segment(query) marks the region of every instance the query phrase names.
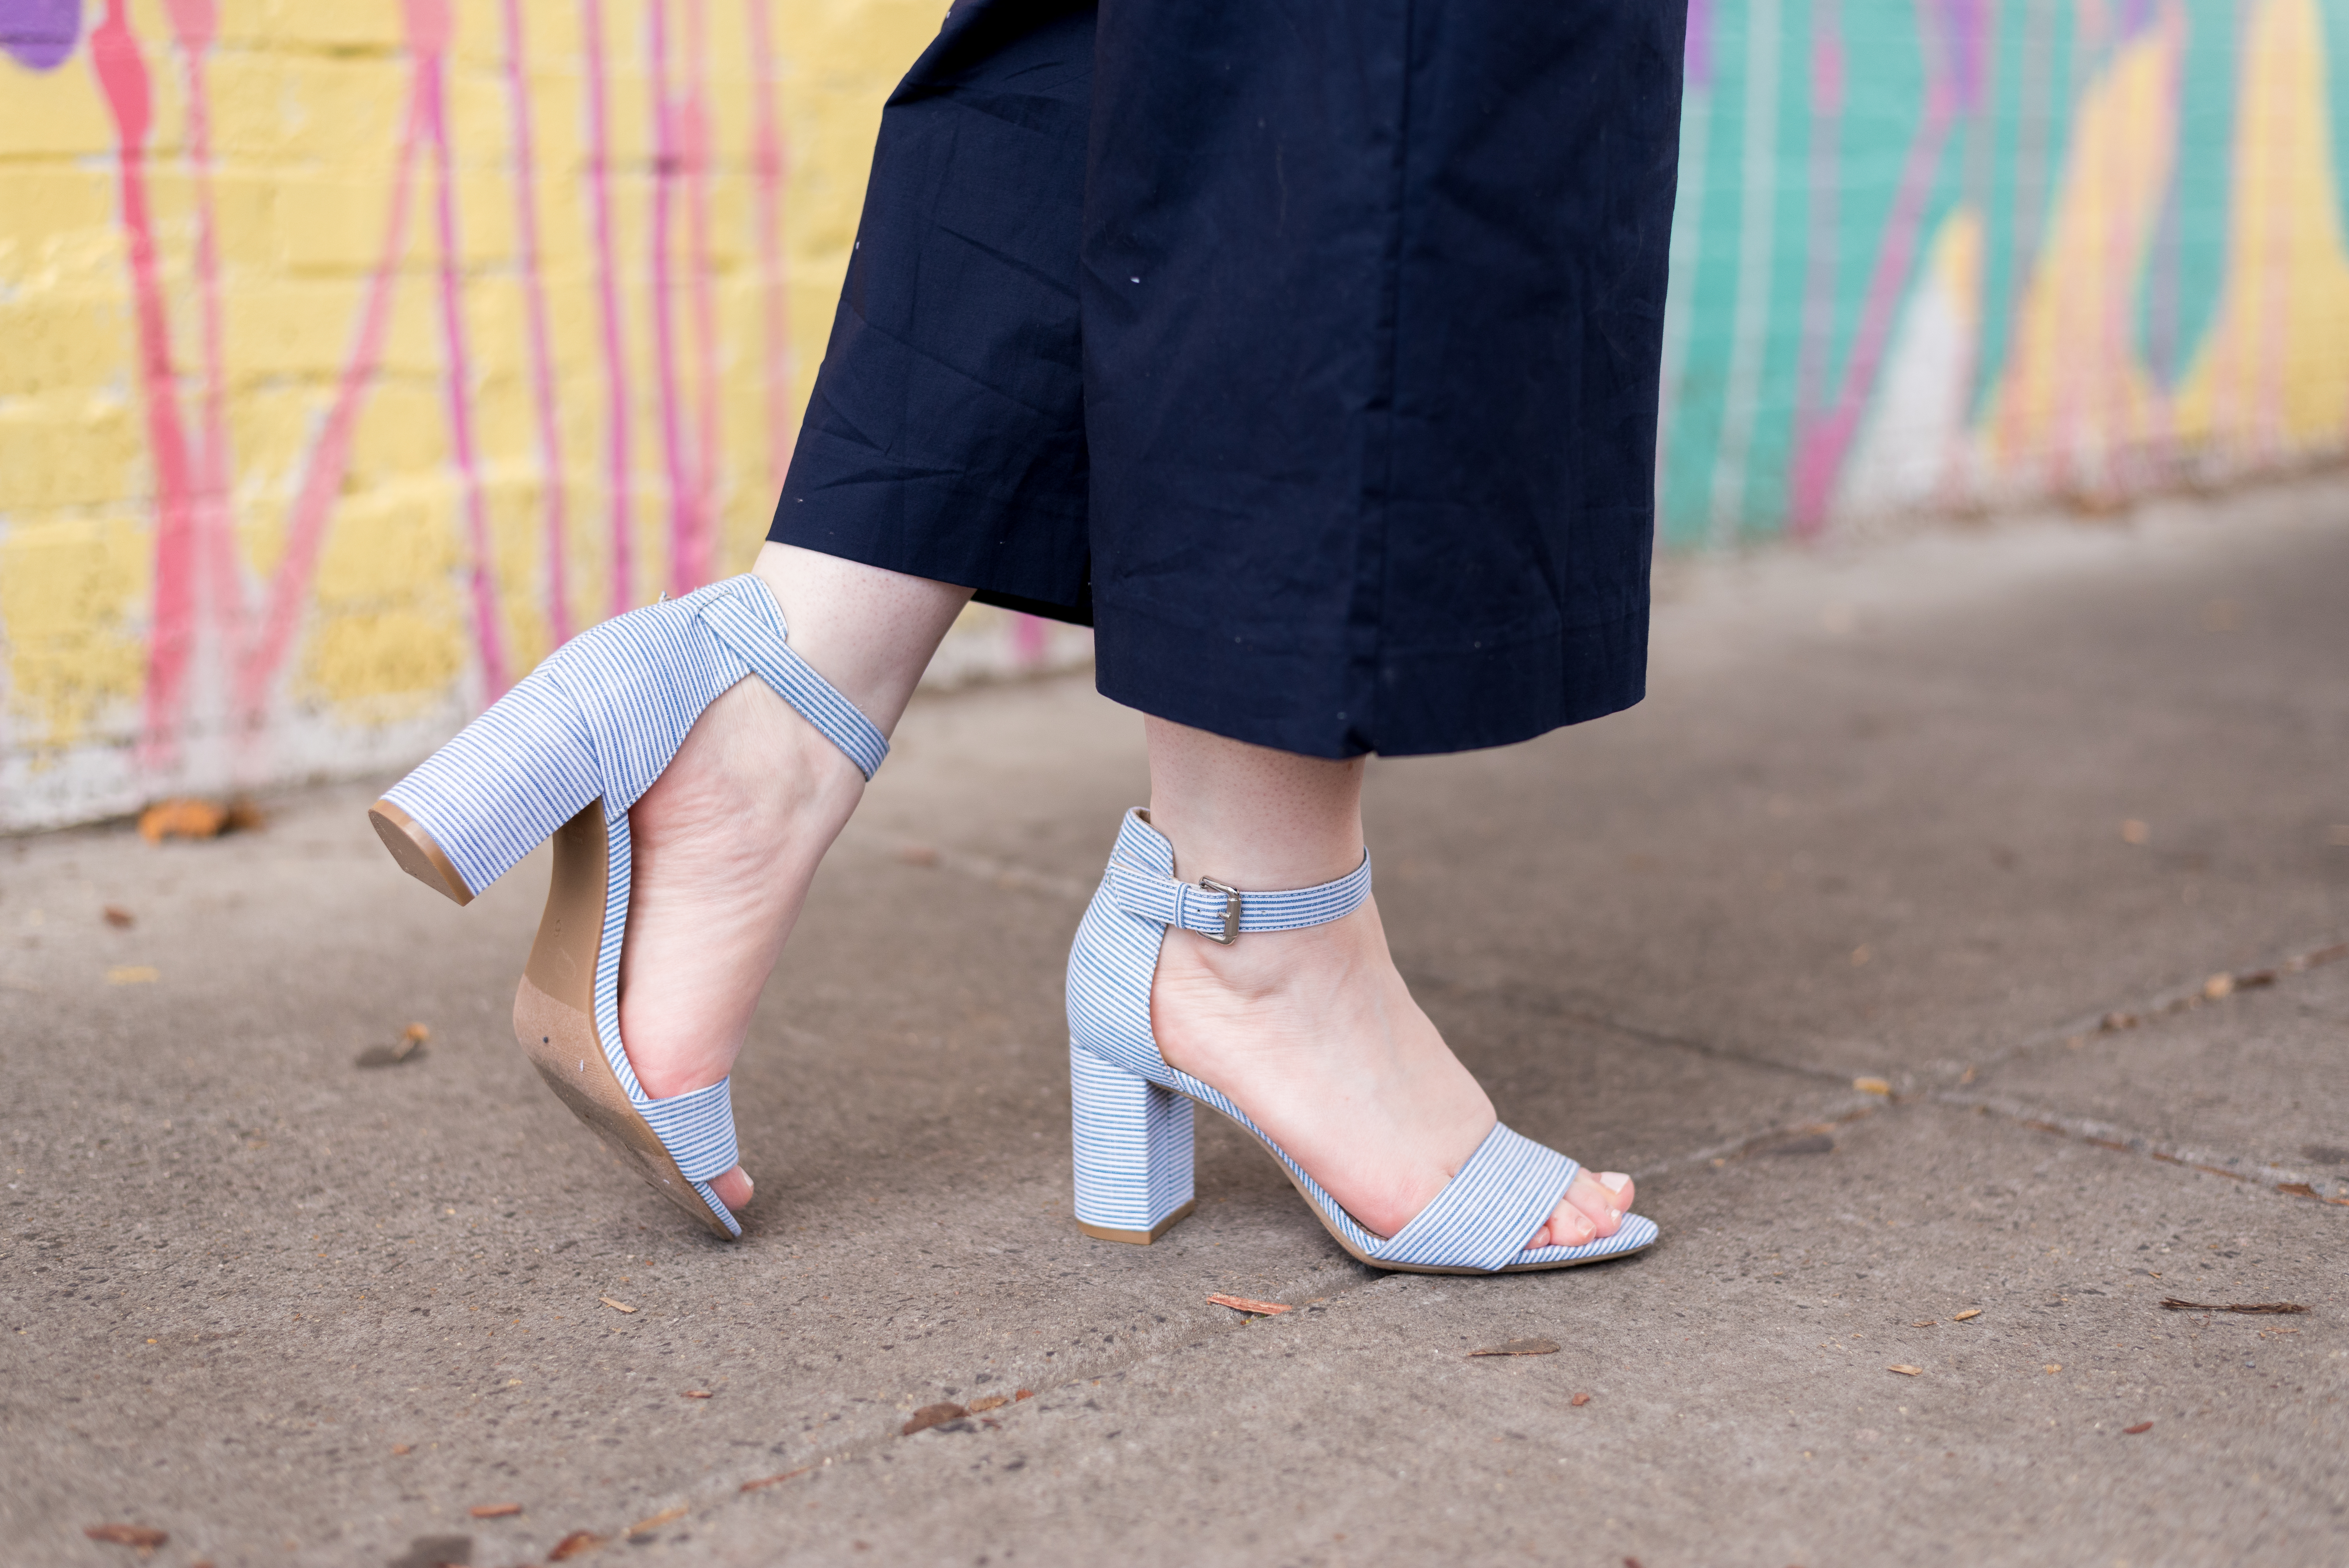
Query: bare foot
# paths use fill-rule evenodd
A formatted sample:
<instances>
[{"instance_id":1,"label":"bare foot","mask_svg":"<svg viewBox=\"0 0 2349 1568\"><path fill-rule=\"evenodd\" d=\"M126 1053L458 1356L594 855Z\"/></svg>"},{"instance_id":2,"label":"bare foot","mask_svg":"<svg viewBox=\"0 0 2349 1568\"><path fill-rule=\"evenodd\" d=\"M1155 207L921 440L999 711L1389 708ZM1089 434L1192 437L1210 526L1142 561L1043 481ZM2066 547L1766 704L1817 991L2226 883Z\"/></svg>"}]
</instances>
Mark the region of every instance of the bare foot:
<instances>
[{"instance_id":1,"label":"bare foot","mask_svg":"<svg viewBox=\"0 0 2349 1568\"><path fill-rule=\"evenodd\" d=\"M624 1047L647 1094L660 1099L714 1085L730 1072L761 989L784 944L818 863L861 797L864 781L853 763L754 675L744 679L705 709L666 771L630 810L634 875L620 970L620 1023ZM752 1181L739 1166L710 1184L730 1209L740 1210L751 1200Z\"/></svg>"},{"instance_id":2,"label":"bare foot","mask_svg":"<svg viewBox=\"0 0 2349 1568\"><path fill-rule=\"evenodd\" d=\"M1411 996L1390 955L1373 901L1338 921L1294 932L1249 934L1227 948L1187 931L1169 930L1159 961L1151 1001L1154 1031L1167 1063L1223 1091L1361 1223L1384 1237L1396 1233L1436 1196L1496 1124L1492 1103ZM1529 1246L1577 1246L1616 1233L1635 1195L1628 1175L1581 1171Z\"/></svg>"}]
</instances>

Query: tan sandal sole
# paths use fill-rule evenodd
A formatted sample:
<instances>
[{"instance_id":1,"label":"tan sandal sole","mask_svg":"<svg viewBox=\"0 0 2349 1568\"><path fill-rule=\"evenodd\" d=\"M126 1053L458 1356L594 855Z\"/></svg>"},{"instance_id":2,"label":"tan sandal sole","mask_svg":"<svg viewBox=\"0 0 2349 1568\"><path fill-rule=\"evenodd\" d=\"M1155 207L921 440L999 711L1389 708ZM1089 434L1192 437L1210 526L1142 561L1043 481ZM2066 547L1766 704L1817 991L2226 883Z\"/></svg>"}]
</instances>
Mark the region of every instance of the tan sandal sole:
<instances>
[{"instance_id":1,"label":"tan sandal sole","mask_svg":"<svg viewBox=\"0 0 2349 1568\"><path fill-rule=\"evenodd\" d=\"M649 1184L721 1240L733 1240L627 1097L602 1049L594 1018L594 986L609 888L609 835L598 799L566 822L553 837L553 870L546 905L515 999L513 1020L517 1042L564 1104ZM461 904L473 897L443 851L421 826L389 801L378 801L369 818L403 870Z\"/></svg>"}]
</instances>

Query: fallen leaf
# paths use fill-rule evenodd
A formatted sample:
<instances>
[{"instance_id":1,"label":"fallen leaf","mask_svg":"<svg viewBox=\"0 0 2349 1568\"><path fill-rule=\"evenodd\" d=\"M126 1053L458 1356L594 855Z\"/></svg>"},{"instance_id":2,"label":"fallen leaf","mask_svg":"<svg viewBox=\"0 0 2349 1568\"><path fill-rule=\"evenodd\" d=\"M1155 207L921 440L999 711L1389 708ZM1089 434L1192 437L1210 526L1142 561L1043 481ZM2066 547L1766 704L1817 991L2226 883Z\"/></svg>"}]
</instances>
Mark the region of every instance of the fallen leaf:
<instances>
[{"instance_id":1,"label":"fallen leaf","mask_svg":"<svg viewBox=\"0 0 2349 1568\"><path fill-rule=\"evenodd\" d=\"M977 1414L999 1408L1012 1402L1009 1397L999 1394L986 1396L975 1398L969 1402L968 1408L969 1413Z\"/></svg>"},{"instance_id":2,"label":"fallen leaf","mask_svg":"<svg viewBox=\"0 0 2349 1568\"><path fill-rule=\"evenodd\" d=\"M150 1527L121 1523L108 1523L85 1528L85 1536L95 1541L133 1547L143 1553L151 1552L166 1543L169 1538L166 1532Z\"/></svg>"},{"instance_id":3,"label":"fallen leaf","mask_svg":"<svg viewBox=\"0 0 2349 1568\"><path fill-rule=\"evenodd\" d=\"M103 907L102 915L107 924L119 929L128 929L135 923L135 915L129 910L118 905L109 904Z\"/></svg>"},{"instance_id":4,"label":"fallen leaf","mask_svg":"<svg viewBox=\"0 0 2349 1568\"><path fill-rule=\"evenodd\" d=\"M1873 1077L1859 1077L1852 1079L1852 1087L1855 1091L1889 1098L1892 1091L1892 1085L1884 1078Z\"/></svg>"},{"instance_id":5,"label":"fallen leaf","mask_svg":"<svg viewBox=\"0 0 2349 1568\"><path fill-rule=\"evenodd\" d=\"M782 1482L811 1472L820 1467L813 1465L809 1465L792 1470L742 1483L739 1491L748 1492Z\"/></svg>"},{"instance_id":6,"label":"fallen leaf","mask_svg":"<svg viewBox=\"0 0 2349 1568\"><path fill-rule=\"evenodd\" d=\"M394 1444L390 1451L395 1456L403 1456L412 1451L412 1444Z\"/></svg>"},{"instance_id":7,"label":"fallen leaf","mask_svg":"<svg viewBox=\"0 0 2349 1568\"><path fill-rule=\"evenodd\" d=\"M2211 975L2204 984L2200 993L2206 1000L2215 1001L2223 999L2232 994L2236 984L2233 975L2228 973L2221 973Z\"/></svg>"},{"instance_id":8,"label":"fallen leaf","mask_svg":"<svg viewBox=\"0 0 2349 1568\"><path fill-rule=\"evenodd\" d=\"M491 1519L518 1516L523 1512L523 1505L517 1502L475 1505L469 1509L470 1515L476 1519Z\"/></svg>"},{"instance_id":9,"label":"fallen leaf","mask_svg":"<svg viewBox=\"0 0 2349 1568\"><path fill-rule=\"evenodd\" d=\"M1592 1396L1587 1392L1578 1392L1574 1394L1569 1401L1571 1407L1579 1408L1588 1403Z\"/></svg>"},{"instance_id":10,"label":"fallen leaf","mask_svg":"<svg viewBox=\"0 0 2349 1568\"><path fill-rule=\"evenodd\" d=\"M160 972L153 965L115 965L106 971L106 982L110 985L120 985L154 983L160 980Z\"/></svg>"},{"instance_id":11,"label":"fallen leaf","mask_svg":"<svg viewBox=\"0 0 2349 1568\"><path fill-rule=\"evenodd\" d=\"M1909 1326L1913 1327L1920 1328L1937 1326L1937 1319L1913 1321Z\"/></svg>"},{"instance_id":12,"label":"fallen leaf","mask_svg":"<svg viewBox=\"0 0 2349 1568\"><path fill-rule=\"evenodd\" d=\"M1034 1397L1033 1391L1027 1388L1022 1387L1016 1390L1014 1396L1015 1402L1027 1400Z\"/></svg>"},{"instance_id":13,"label":"fallen leaf","mask_svg":"<svg viewBox=\"0 0 2349 1568\"><path fill-rule=\"evenodd\" d=\"M920 1408L901 1426L901 1436L909 1436L968 1416L969 1412L963 1405L950 1402L942 1402Z\"/></svg>"},{"instance_id":14,"label":"fallen leaf","mask_svg":"<svg viewBox=\"0 0 2349 1568\"><path fill-rule=\"evenodd\" d=\"M177 798L155 803L142 811L137 827L140 836L153 844L167 837L207 839L220 835L227 822L227 810L217 803L192 798Z\"/></svg>"},{"instance_id":15,"label":"fallen leaf","mask_svg":"<svg viewBox=\"0 0 2349 1568\"><path fill-rule=\"evenodd\" d=\"M2242 1314L2305 1314L2311 1310L2305 1305L2288 1302L2249 1304L2204 1304L2187 1301L2173 1297L2165 1297L2160 1305L2164 1309L2177 1311L2207 1311Z\"/></svg>"},{"instance_id":16,"label":"fallen leaf","mask_svg":"<svg viewBox=\"0 0 2349 1568\"><path fill-rule=\"evenodd\" d=\"M2275 1190L2280 1192L2292 1195L2313 1198L2320 1196L2311 1184L2305 1182L2280 1183Z\"/></svg>"},{"instance_id":17,"label":"fallen leaf","mask_svg":"<svg viewBox=\"0 0 2349 1568\"><path fill-rule=\"evenodd\" d=\"M678 1506L659 1512L628 1526L624 1534L633 1536L657 1529L685 1516L688 1510L683 1506Z\"/></svg>"},{"instance_id":18,"label":"fallen leaf","mask_svg":"<svg viewBox=\"0 0 2349 1568\"><path fill-rule=\"evenodd\" d=\"M704 1389L689 1389L683 1392L681 1397L690 1399L709 1399L713 1397L711 1391Z\"/></svg>"},{"instance_id":19,"label":"fallen leaf","mask_svg":"<svg viewBox=\"0 0 2349 1568\"><path fill-rule=\"evenodd\" d=\"M1560 1347L1556 1342L1538 1338L1521 1338L1507 1341L1497 1346L1476 1349L1466 1354L1471 1357L1523 1356L1539 1356L1557 1353Z\"/></svg>"},{"instance_id":20,"label":"fallen leaf","mask_svg":"<svg viewBox=\"0 0 2349 1568\"><path fill-rule=\"evenodd\" d=\"M1220 1305L1244 1313L1269 1316L1287 1313L1293 1309L1284 1305L1219 1294L1206 1296L1207 1303Z\"/></svg>"},{"instance_id":21,"label":"fallen leaf","mask_svg":"<svg viewBox=\"0 0 2349 1568\"><path fill-rule=\"evenodd\" d=\"M2139 1435L2150 1429L2154 1424L2150 1419L2132 1426L2123 1429L2123 1435Z\"/></svg>"},{"instance_id":22,"label":"fallen leaf","mask_svg":"<svg viewBox=\"0 0 2349 1568\"><path fill-rule=\"evenodd\" d=\"M593 1550L604 1542L604 1538L584 1530L573 1532L563 1538L546 1553L550 1562L564 1561Z\"/></svg>"},{"instance_id":23,"label":"fallen leaf","mask_svg":"<svg viewBox=\"0 0 2349 1568\"><path fill-rule=\"evenodd\" d=\"M637 1310L635 1306L624 1304L606 1296L599 1296L598 1300L604 1305L623 1314L634 1314Z\"/></svg>"},{"instance_id":24,"label":"fallen leaf","mask_svg":"<svg viewBox=\"0 0 2349 1568\"><path fill-rule=\"evenodd\" d=\"M1921 1375L1921 1367L1904 1364L1895 1364L1888 1367L1887 1370L1900 1375L1913 1377Z\"/></svg>"},{"instance_id":25,"label":"fallen leaf","mask_svg":"<svg viewBox=\"0 0 2349 1568\"><path fill-rule=\"evenodd\" d=\"M1955 1323L1967 1321L1981 1315L1983 1310L1979 1308L1969 1308L1952 1315L1951 1321Z\"/></svg>"},{"instance_id":26,"label":"fallen leaf","mask_svg":"<svg viewBox=\"0 0 2349 1568\"><path fill-rule=\"evenodd\" d=\"M2278 980L2278 972L2271 967L2242 973L2234 976L2234 986L2238 991L2271 985Z\"/></svg>"},{"instance_id":27,"label":"fallen leaf","mask_svg":"<svg viewBox=\"0 0 2349 1568\"><path fill-rule=\"evenodd\" d=\"M2101 1032L2117 1032L2137 1026L2139 1021L2136 1014L2114 1010L2104 1015L2098 1026Z\"/></svg>"},{"instance_id":28,"label":"fallen leaf","mask_svg":"<svg viewBox=\"0 0 2349 1568\"><path fill-rule=\"evenodd\" d=\"M2051 1375L2060 1373L2063 1367L2061 1363L2047 1363L2043 1367L2044 1372Z\"/></svg>"}]
</instances>

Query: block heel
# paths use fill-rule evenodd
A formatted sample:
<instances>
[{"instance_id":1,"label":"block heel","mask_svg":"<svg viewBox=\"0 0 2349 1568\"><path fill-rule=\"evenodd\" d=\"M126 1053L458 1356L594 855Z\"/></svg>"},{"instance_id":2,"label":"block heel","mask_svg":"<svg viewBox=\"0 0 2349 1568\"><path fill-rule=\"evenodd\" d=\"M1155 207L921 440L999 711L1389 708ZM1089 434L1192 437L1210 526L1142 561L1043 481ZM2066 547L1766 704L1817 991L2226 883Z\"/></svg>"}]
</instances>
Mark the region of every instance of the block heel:
<instances>
[{"instance_id":1,"label":"block heel","mask_svg":"<svg viewBox=\"0 0 2349 1568\"><path fill-rule=\"evenodd\" d=\"M1194 1210L1194 1132L1192 1102L1181 1093L1150 1083L1071 1041L1071 1059L1076 1216L1080 1229L1090 1237L1138 1244L1150 1244Z\"/></svg>"}]
</instances>

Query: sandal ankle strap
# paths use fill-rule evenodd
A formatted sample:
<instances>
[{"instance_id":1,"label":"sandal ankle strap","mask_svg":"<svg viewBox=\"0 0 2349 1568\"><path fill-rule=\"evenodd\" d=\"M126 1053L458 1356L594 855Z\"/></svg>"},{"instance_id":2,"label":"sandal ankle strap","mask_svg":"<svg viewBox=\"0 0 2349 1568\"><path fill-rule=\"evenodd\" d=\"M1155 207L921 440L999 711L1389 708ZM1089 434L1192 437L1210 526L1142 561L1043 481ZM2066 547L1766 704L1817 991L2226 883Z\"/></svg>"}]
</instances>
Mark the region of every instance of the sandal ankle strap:
<instances>
[{"instance_id":1,"label":"sandal ankle strap","mask_svg":"<svg viewBox=\"0 0 2349 1568\"><path fill-rule=\"evenodd\" d=\"M1328 923L1352 912L1368 898L1371 886L1371 861L1366 849L1361 864L1349 875L1309 888L1270 892L1245 892L1205 877L1193 884L1156 871L1137 866L1122 857L1111 860L1106 872L1109 890L1119 907L1130 915L1199 934L1228 946L1242 934L1295 930Z\"/></svg>"},{"instance_id":2,"label":"sandal ankle strap","mask_svg":"<svg viewBox=\"0 0 2349 1568\"><path fill-rule=\"evenodd\" d=\"M848 699L819 675L788 644L788 629L770 589L753 575L746 574L712 586L726 592L710 593L700 617L716 636L851 760L869 781L889 751L888 738Z\"/></svg>"}]
</instances>

